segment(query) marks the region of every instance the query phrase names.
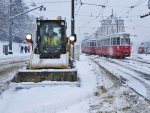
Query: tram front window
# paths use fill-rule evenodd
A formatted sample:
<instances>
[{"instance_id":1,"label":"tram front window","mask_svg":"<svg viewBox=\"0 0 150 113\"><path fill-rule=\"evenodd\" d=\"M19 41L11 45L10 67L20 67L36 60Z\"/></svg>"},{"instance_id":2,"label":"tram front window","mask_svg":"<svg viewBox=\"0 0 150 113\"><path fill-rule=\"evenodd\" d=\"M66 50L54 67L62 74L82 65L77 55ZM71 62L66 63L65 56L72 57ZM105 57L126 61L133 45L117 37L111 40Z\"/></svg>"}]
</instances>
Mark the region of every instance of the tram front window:
<instances>
[{"instance_id":1,"label":"tram front window","mask_svg":"<svg viewBox=\"0 0 150 113\"><path fill-rule=\"evenodd\" d=\"M56 53L60 50L61 46L61 36L62 38L61 33L61 27L55 23L46 23L42 25L40 29L41 42L40 46L40 50L44 53L52 53L50 54Z\"/></svg>"},{"instance_id":2,"label":"tram front window","mask_svg":"<svg viewBox=\"0 0 150 113\"><path fill-rule=\"evenodd\" d=\"M130 39L128 38L122 38L121 41L121 45L130 45Z\"/></svg>"}]
</instances>

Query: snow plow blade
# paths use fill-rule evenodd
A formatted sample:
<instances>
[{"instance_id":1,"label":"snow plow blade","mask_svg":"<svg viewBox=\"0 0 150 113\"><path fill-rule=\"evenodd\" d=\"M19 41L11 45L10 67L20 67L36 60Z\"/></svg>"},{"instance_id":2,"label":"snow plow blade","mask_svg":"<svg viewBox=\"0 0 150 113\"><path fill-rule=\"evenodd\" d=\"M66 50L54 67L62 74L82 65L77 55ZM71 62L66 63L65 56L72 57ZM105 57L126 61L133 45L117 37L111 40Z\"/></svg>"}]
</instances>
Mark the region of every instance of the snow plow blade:
<instances>
[{"instance_id":1,"label":"snow plow blade","mask_svg":"<svg viewBox=\"0 0 150 113\"><path fill-rule=\"evenodd\" d=\"M78 86L79 86L79 81L77 75L77 70L75 69L64 69L66 70L59 69L61 70L57 69L50 69L44 70L44 69L42 70L19 70L18 72L11 81L10 85L12 86L23 88L37 87L42 86L42 87L47 86L63 85Z\"/></svg>"}]
</instances>

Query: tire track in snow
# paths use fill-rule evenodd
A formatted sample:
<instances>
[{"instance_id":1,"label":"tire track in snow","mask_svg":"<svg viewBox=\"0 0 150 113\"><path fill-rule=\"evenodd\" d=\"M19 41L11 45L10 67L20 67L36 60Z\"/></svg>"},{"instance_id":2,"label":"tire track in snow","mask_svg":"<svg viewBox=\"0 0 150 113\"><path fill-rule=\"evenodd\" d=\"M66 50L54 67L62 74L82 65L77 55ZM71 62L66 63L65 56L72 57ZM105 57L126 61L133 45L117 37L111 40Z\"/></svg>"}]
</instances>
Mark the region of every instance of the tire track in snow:
<instances>
[{"instance_id":1,"label":"tire track in snow","mask_svg":"<svg viewBox=\"0 0 150 113\"><path fill-rule=\"evenodd\" d=\"M126 72L129 72L125 70L124 72L124 69L117 68L115 68L115 67L108 64L109 62L110 61L106 59L105 61L107 60L108 63L105 62L105 66L106 65L108 65L103 67L108 67L106 66L113 68L114 71L114 69L118 71L120 72L118 73L123 73L118 76L120 76L120 80L124 83L127 83L127 81L131 81L125 77L121 76L123 74L127 75L125 76L130 76L134 79L139 82L145 87L146 91L146 98L145 96L140 93L142 92L138 92L134 87L128 86L130 87L136 91L136 93L138 93L144 97L148 100L150 101L150 84L149 86L146 82L139 78L132 75L132 74ZM118 65L123 67L121 68L124 68L124 65L119 64L115 63L116 65L117 66ZM131 71L136 71L131 69L129 69L131 68L126 68ZM113 63L115 62L110 62ZM116 73L111 73L114 74ZM138 72L137 75L138 77Z\"/></svg>"}]
</instances>

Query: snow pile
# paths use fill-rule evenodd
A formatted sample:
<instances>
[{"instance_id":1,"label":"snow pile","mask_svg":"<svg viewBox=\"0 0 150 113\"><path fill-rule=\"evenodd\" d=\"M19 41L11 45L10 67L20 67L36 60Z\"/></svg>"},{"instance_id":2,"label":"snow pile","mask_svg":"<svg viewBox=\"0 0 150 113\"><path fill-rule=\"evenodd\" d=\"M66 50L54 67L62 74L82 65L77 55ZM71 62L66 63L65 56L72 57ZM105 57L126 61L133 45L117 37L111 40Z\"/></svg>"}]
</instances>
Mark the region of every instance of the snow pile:
<instances>
[{"instance_id":1,"label":"snow pile","mask_svg":"<svg viewBox=\"0 0 150 113\"><path fill-rule=\"evenodd\" d=\"M65 85L61 86L49 87L39 87L27 89L17 90L11 88L2 93L0 101L0 113L59 113L67 110L70 108L72 108L74 113L76 113L74 111L81 113L82 111L82 107L81 109L80 105L84 105L83 106L85 110L84 113L86 113L88 110L88 103L85 101L89 98L91 98L93 97L93 93L96 87L96 75L93 70L94 70L93 66L88 64L87 59L85 56L80 56L81 62L76 61L78 72L81 82L81 87L72 87ZM75 105L77 106L74 108L71 107Z\"/></svg>"},{"instance_id":2,"label":"snow pile","mask_svg":"<svg viewBox=\"0 0 150 113\"><path fill-rule=\"evenodd\" d=\"M115 87L112 87L108 89L106 89L102 86L100 87L98 87L97 94L95 97L96 98L91 99L89 103L90 105L90 112L93 113L125 113L133 113L137 112L142 113L148 113L150 110L150 108L149 103L142 98L141 98L133 92L127 88L125 87L120 87L119 89Z\"/></svg>"}]
</instances>

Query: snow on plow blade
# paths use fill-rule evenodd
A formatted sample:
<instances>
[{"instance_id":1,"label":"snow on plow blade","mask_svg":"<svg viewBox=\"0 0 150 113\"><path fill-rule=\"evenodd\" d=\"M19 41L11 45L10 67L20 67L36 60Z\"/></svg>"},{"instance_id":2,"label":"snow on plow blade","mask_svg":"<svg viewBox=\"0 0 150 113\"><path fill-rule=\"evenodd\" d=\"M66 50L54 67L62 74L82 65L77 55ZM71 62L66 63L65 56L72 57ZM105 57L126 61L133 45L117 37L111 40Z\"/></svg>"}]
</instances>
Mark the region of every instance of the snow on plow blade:
<instances>
[{"instance_id":1,"label":"snow on plow blade","mask_svg":"<svg viewBox=\"0 0 150 113\"><path fill-rule=\"evenodd\" d=\"M59 69L61 70L57 69L50 69L46 70L42 69L44 70L19 70L18 72L11 81L10 85L13 86L19 87L22 88L35 87L42 86L65 85L75 86L79 86L79 83L77 75L77 70L75 69L64 69L66 70Z\"/></svg>"}]
</instances>

